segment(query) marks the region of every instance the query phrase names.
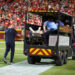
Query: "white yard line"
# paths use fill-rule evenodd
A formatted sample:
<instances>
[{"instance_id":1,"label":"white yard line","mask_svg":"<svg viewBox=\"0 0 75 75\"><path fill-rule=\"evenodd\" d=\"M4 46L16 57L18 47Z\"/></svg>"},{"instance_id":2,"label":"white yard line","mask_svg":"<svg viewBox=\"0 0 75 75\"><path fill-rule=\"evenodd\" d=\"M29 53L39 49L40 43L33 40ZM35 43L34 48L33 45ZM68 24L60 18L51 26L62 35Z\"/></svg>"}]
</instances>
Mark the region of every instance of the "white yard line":
<instances>
[{"instance_id":1,"label":"white yard line","mask_svg":"<svg viewBox=\"0 0 75 75\"><path fill-rule=\"evenodd\" d=\"M15 50L24 50L21 48L22 49L18 48L15 48ZM0 48L1 49L6 49L4 48Z\"/></svg>"},{"instance_id":2,"label":"white yard line","mask_svg":"<svg viewBox=\"0 0 75 75\"><path fill-rule=\"evenodd\" d=\"M18 53L14 55L23 55L23 53L19 54L21 53ZM4 53L0 53L0 55L4 55ZM20 58L20 57L19 56L19 58Z\"/></svg>"},{"instance_id":3,"label":"white yard line","mask_svg":"<svg viewBox=\"0 0 75 75\"><path fill-rule=\"evenodd\" d=\"M15 44L24 44L24 42L22 41L15 41ZM5 43L5 41L0 41L0 43Z\"/></svg>"},{"instance_id":4,"label":"white yard line","mask_svg":"<svg viewBox=\"0 0 75 75\"><path fill-rule=\"evenodd\" d=\"M53 67L55 65L53 64L44 64L40 63L42 64L38 64L32 65L33 64L28 64L27 61L22 61L24 62L21 62L11 65L1 68L0 69L0 75L39 75L39 73L46 71L48 69Z\"/></svg>"}]
</instances>

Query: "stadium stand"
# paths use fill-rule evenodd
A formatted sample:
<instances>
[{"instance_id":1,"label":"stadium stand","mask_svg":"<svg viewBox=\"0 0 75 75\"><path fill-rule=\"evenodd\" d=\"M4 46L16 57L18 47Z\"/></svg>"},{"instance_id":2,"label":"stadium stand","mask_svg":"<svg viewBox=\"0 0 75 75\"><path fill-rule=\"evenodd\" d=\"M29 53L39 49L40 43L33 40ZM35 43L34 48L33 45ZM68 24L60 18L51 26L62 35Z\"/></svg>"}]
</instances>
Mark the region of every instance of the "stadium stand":
<instances>
[{"instance_id":1,"label":"stadium stand","mask_svg":"<svg viewBox=\"0 0 75 75\"><path fill-rule=\"evenodd\" d=\"M60 10L62 12L67 13L71 15L75 15L75 11L74 13L75 9L74 11L75 7L75 3L74 0L0 0L0 27L4 21L5 27L9 27L8 26L13 24L14 23L15 23L16 29L22 29L24 27L25 23L25 13L24 15L25 11L30 10Z\"/></svg>"}]
</instances>

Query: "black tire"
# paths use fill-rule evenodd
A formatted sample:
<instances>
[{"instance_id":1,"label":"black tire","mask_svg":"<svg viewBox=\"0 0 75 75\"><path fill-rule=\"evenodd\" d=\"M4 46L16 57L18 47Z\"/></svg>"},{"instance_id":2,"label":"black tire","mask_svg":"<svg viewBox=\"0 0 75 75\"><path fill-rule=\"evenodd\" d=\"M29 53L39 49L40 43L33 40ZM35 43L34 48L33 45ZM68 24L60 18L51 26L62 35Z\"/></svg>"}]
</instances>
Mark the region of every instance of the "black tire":
<instances>
[{"instance_id":1,"label":"black tire","mask_svg":"<svg viewBox=\"0 0 75 75\"><path fill-rule=\"evenodd\" d=\"M64 64L67 64L68 58L68 52L66 50L64 53Z\"/></svg>"},{"instance_id":2,"label":"black tire","mask_svg":"<svg viewBox=\"0 0 75 75\"><path fill-rule=\"evenodd\" d=\"M36 59L36 63L37 61L39 63L41 60L40 56L39 58L38 56Z\"/></svg>"},{"instance_id":3,"label":"black tire","mask_svg":"<svg viewBox=\"0 0 75 75\"><path fill-rule=\"evenodd\" d=\"M72 56L72 60L75 60L75 56Z\"/></svg>"},{"instance_id":4,"label":"black tire","mask_svg":"<svg viewBox=\"0 0 75 75\"><path fill-rule=\"evenodd\" d=\"M63 52L61 52L56 60L56 65L58 66L62 66L64 62L64 57Z\"/></svg>"},{"instance_id":5,"label":"black tire","mask_svg":"<svg viewBox=\"0 0 75 75\"><path fill-rule=\"evenodd\" d=\"M35 64L35 60L34 57L28 55L28 63L31 64Z\"/></svg>"}]
</instances>

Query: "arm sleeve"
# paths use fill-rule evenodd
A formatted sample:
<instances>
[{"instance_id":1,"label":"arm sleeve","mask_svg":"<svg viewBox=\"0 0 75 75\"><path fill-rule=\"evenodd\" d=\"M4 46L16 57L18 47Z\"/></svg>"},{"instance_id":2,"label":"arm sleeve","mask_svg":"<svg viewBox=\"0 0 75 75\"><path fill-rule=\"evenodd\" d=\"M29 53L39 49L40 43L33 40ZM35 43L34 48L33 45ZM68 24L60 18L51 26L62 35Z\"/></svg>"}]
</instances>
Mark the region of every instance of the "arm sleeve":
<instances>
[{"instance_id":1,"label":"arm sleeve","mask_svg":"<svg viewBox=\"0 0 75 75\"><path fill-rule=\"evenodd\" d=\"M61 21L59 21L59 24L62 26L64 26L64 23Z\"/></svg>"},{"instance_id":2,"label":"arm sleeve","mask_svg":"<svg viewBox=\"0 0 75 75\"><path fill-rule=\"evenodd\" d=\"M45 25L47 26L47 21L45 21L44 24Z\"/></svg>"}]
</instances>

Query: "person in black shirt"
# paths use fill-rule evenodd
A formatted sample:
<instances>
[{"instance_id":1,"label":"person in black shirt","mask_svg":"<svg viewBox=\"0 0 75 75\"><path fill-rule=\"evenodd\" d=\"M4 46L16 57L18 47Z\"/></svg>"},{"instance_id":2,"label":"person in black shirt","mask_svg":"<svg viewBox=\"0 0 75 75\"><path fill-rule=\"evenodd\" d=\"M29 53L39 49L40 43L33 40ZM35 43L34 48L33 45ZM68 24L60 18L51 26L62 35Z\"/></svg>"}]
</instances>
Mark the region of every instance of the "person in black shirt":
<instances>
[{"instance_id":1,"label":"person in black shirt","mask_svg":"<svg viewBox=\"0 0 75 75\"><path fill-rule=\"evenodd\" d=\"M21 36L20 33L19 35L15 29L15 26L14 25L10 25L12 26L6 30L5 35L6 48L6 50L4 56L4 63L8 63L7 62L6 58L10 49L11 49L11 55L10 62L12 65L14 56L15 46L15 36L18 35L16 36Z\"/></svg>"}]
</instances>

